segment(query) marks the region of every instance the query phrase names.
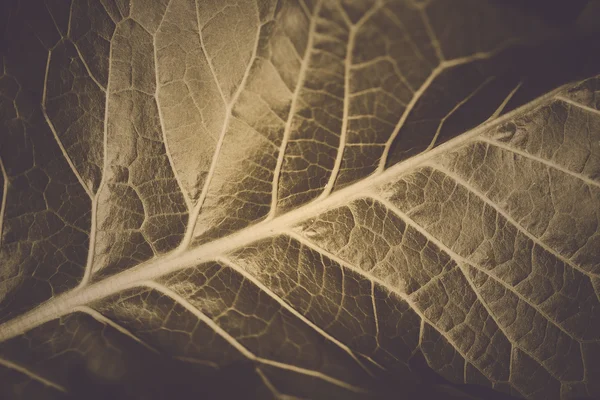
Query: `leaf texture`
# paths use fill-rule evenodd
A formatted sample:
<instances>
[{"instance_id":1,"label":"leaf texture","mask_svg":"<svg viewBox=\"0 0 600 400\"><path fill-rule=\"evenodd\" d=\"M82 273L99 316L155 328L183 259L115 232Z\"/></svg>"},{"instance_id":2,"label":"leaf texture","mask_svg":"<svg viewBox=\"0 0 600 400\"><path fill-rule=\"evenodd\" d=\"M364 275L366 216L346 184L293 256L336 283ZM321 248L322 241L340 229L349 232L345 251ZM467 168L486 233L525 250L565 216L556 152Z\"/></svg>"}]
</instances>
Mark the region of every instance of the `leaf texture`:
<instances>
[{"instance_id":1,"label":"leaf texture","mask_svg":"<svg viewBox=\"0 0 600 400\"><path fill-rule=\"evenodd\" d=\"M13 3L3 45L0 84L2 198L0 216L0 394L7 399L121 398L125 399L200 398L354 399L403 397L568 399L600 397L600 105L598 91L597 35L565 26L517 6L481 1L344 0L296 1L167 0L163 1L75 0Z\"/></svg>"}]
</instances>

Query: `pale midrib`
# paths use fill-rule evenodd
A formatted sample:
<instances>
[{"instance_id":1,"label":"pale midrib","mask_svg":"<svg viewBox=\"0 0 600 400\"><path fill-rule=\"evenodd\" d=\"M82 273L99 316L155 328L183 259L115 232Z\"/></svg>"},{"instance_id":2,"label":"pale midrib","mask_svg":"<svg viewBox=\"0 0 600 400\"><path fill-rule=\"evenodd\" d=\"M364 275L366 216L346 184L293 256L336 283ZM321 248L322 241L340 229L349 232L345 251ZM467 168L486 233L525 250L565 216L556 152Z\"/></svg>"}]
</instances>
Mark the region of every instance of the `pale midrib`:
<instances>
[{"instance_id":1,"label":"pale midrib","mask_svg":"<svg viewBox=\"0 0 600 400\"><path fill-rule=\"evenodd\" d=\"M261 222L230 235L192 249L176 250L88 286L62 294L49 300L33 310L0 325L0 342L12 338L46 322L72 312L73 308L84 305L107 296L138 285L142 282L155 279L166 274L212 260L251 243L281 233L301 222L346 203L352 198L356 198L367 193L376 187L393 180L419 166L431 158L448 151L469 141L491 127L509 120L517 115L549 102L557 93L565 88L561 87L523 107L506 114L492 122L484 124L439 146L432 150L397 164L384 171L332 193L329 197L313 202L267 221Z\"/></svg>"}]
</instances>

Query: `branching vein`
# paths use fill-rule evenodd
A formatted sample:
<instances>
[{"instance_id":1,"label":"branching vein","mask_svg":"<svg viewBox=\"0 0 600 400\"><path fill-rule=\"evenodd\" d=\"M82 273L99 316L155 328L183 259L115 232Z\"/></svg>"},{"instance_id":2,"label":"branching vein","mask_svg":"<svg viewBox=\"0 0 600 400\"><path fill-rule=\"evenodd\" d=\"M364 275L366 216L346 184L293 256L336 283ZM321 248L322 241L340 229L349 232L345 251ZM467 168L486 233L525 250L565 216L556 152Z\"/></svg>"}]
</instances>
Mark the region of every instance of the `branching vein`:
<instances>
[{"instance_id":1,"label":"branching vein","mask_svg":"<svg viewBox=\"0 0 600 400\"><path fill-rule=\"evenodd\" d=\"M6 367L19 372L27 376L33 380L37 381L45 385L61 392L67 392L67 390L62 386L53 382L19 365L8 360L2 359L0 357L0 364Z\"/></svg>"},{"instance_id":2,"label":"branching vein","mask_svg":"<svg viewBox=\"0 0 600 400\"><path fill-rule=\"evenodd\" d=\"M321 5L321 0L315 5L313 17L310 20L307 42L304 57L302 61L296 86L293 95L287 120L285 126L282 140L273 177L273 183L271 205L267 219L271 219L275 217L277 208L279 184L280 177L287 147L291 134L292 126L292 122L294 118L297 106L306 76L311 57L318 17Z\"/></svg>"},{"instance_id":3,"label":"branching vein","mask_svg":"<svg viewBox=\"0 0 600 400\"><path fill-rule=\"evenodd\" d=\"M288 230L297 224L331 209L347 203L353 199L373 192L375 188L411 171L420 166L431 158L464 144L488 129L492 124L485 124L443 144L428 152L392 166L382 173L352 184L334 192L326 198L288 212L270 220L261 222L238 231L230 235L186 251L179 249L152 259L115 275L82 288L59 295L30 311L0 325L0 342L20 334L34 327L71 312L74 307L83 305L129 288L137 286L139 282L151 280L172 272L196 265L201 262L209 261L254 242ZM513 118L516 114L549 102L562 87L525 107L506 114L494 121L493 124L500 124Z\"/></svg>"}]
</instances>

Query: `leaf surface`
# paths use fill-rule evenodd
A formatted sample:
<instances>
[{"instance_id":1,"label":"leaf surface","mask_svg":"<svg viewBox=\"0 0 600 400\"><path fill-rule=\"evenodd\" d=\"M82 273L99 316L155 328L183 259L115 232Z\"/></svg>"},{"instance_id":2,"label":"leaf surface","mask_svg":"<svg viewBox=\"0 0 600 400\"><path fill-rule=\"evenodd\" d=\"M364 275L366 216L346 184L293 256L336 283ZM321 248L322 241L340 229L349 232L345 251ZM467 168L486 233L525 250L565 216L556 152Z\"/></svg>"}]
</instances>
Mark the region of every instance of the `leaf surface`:
<instances>
[{"instance_id":1,"label":"leaf surface","mask_svg":"<svg viewBox=\"0 0 600 400\"><path fill-rule=\"evenodd\" d=\"M156 3L84 0L12 6L3 52L0 88L2 195L0 218L0 393L7 399L229 397L282 398L390 398L435 395L439 398L492 398L565 399L600 396L598 354L600 350L600 118L595 37L518 7L475 1L251 1L169 0Z\"/></svg>"}]
</instances>

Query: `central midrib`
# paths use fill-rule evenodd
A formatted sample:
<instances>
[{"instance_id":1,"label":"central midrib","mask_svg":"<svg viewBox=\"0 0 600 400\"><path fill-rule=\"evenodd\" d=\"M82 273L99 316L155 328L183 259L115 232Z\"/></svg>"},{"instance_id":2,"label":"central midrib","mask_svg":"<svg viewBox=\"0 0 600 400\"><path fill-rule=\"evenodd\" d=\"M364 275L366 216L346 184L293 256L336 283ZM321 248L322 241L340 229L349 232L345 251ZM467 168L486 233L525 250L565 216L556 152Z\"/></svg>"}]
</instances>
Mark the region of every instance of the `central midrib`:
<instances>
[{"instance_id":1,"label":"central midrib","mask_svg":"<svg viewBox=\"0 0 600 400\"><path fill-rule=\"evenodd\" d=\"M491 127L503 123L519 114L549 102L556 94L564 89L565 85L539 98L492 121L483 124L431 150L397 164L384 171L371 176L335 192L324 198L318 198L314 201L280 216L257 223L233 234L193 248L181 248L95 283L77 288L49 300L25 314L0 325L0 342L7 340L44 323L72 312L74 308L136 286L145 281L152 280L169 273L213 260L232 251L262 239L280 234L302 221L315 217L324 212L335 208L372 191L378 186L397 178L422 164L432 157L464 144Z\"/></svg>"}]
</instances>

